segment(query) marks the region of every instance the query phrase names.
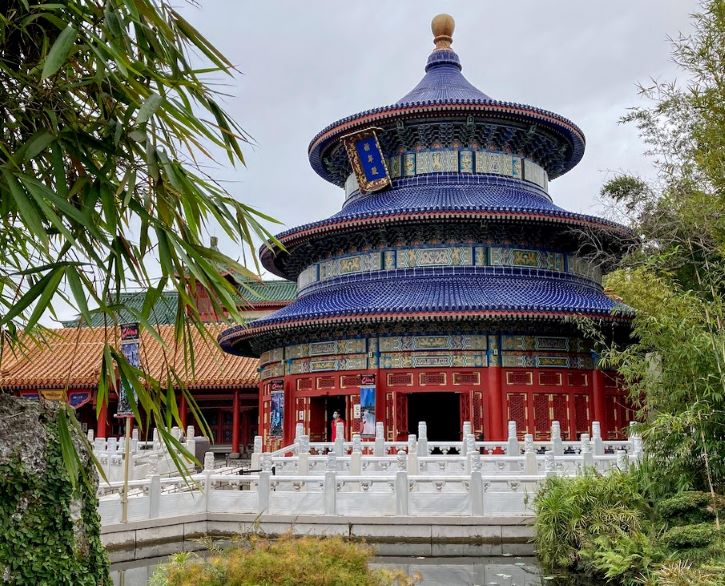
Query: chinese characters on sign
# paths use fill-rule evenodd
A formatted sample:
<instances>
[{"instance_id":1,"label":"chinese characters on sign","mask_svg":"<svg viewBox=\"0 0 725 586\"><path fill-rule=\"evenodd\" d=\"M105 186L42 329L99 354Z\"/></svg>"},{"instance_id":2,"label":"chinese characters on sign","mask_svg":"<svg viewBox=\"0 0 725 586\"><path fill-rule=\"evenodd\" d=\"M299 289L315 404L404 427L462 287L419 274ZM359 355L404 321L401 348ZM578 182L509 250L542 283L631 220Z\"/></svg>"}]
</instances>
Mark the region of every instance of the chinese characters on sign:
<instances>
[{"instance_id":1,"label":"chinese characters on sign","mask_svg":"<svg viewBox=\"0 0 725 586\"><path fill-rule=\"evenodd\" d=\"M366 192L378 191L390 185L391 181L382 151L374 129L368 129L343 138L343 142L361 191Z\"/></svg>"}]
</instances>

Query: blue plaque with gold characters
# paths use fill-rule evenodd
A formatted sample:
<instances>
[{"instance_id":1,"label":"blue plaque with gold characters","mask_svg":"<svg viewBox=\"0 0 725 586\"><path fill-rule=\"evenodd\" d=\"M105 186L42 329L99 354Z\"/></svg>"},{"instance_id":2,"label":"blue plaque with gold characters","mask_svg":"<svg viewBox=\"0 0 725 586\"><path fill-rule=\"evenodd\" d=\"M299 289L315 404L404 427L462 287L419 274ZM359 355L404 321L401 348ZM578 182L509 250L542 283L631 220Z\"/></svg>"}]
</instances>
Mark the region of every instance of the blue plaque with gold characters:
<instances>
[{"instance_id":1,"label":"blue plaque with gold characters","mask_svg":"<svg viewBox=\"0 0 725 586\"><path fill-rule=\"evenodd\" d=\"M391 182L386 163L374 128L368 129L348 135L342 138L345 147L353 170L362 192L374 192L389 186Z\"/></svg>"}]
</instances>

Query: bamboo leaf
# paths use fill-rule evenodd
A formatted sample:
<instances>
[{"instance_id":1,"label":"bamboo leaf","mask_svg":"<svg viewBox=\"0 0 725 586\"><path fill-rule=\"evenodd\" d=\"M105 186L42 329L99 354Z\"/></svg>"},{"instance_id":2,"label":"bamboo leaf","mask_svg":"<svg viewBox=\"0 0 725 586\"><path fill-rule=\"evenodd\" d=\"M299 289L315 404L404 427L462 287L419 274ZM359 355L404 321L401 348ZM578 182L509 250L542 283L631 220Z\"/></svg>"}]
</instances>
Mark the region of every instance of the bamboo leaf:
<instances>
[{"instance_id":1,"label":"bamboo leaf","mask_svg":"<svg viewBox=\"0 0 725 586\"><path fill-rule=\"evenodd\" d=\"M45 59L41 74L41 79L45 79L56 73L66 60L76 40L77 32L74 26L70 23L58 36Z\"/></svg>"}]
</instances>

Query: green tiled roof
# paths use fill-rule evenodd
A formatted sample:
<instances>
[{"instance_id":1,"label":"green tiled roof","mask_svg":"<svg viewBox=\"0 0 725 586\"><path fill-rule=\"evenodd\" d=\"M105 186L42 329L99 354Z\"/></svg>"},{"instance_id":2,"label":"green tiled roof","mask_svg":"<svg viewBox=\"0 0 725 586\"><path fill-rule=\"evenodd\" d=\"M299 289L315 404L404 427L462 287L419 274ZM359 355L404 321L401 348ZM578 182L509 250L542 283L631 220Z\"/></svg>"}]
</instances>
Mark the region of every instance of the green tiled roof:
<instances>
[{"instance_id":1,"label":"green tiled roof","mask_svg":"<svg viewBox=\"0 0 725 586\"><path fill-rule=\"evenodd\" d=\"M240 298L251 304L260 303L270 303L291 302L296 298L297 288L295 282L284 280L267 280L258 282L252 281L245 281L239 287Z\"/></svg>"},{"instance_id":2,"label":"green tiled roof","mask_svg":"<svg viewBox=\"0 0 725 586\"><path fill-rule=\"evenodd\" d=\"M260 304L292 302L296 296L296 282L281 280L269 280L267 281L246 281L239 288L239 299L243 311L245 304ZM174 324L178 307L178 294L174 291L164 291L152 311L151 322L157 325ZM145 296L145 291L121 293L121 303L139 312L142 310ZM96 311L91 311L92 321L90 325L95 328L105 326L104 315ZM129 311L121 311L119 318L120 323L134 321L134 317ZM78 318L63 322L64 327L73 327L78 325Z\"/></svg>"}]
</instances>

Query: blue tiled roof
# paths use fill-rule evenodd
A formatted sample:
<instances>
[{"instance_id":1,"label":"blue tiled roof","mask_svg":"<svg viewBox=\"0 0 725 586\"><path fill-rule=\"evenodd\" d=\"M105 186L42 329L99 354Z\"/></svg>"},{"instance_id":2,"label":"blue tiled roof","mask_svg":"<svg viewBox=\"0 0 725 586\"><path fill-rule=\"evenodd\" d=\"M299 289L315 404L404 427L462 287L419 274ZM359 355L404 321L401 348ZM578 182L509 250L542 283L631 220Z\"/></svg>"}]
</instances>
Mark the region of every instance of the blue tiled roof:
<instances>
[{"instance_id":1,"label":"blue tiled roof","mask_svg":"<svg viewBox=\"0 0 725 586\"><path fill-rule=\"evenodd\" d=\"M360 196L346 204L341 211L331 217L330 220L383 214L388 215L400 213L456 210L485 211L502 211L565 214L569 213L552 203L551 199L541 190L517 180L496 177L452 174L450 178L443 174L426 177L416 177L397 181L393 189Z\"/></svg>"},{"instance_id":2,"label":"blue tiled roof","mask_svg":"<svg viewBox=\"0 0 725 586\"><path fill-rule=\"evenodd\" d=\"M417 86L395 104L404 105L429 101L475 100L480 101L492 100L491 98L473 86L461 73L462 68L457 54L448 48L435 51L430 55L425 69L426 73Z\"/></svg>"},{"instance_id":3,"label":"blue tiled roof","mask_svg":"<svg viewBox=\"0 0 725 586\"><path fill-rule=\"evenodd\" d=\"M226 350L233 349L235 339L247 337L247 328L252 332L266 326L284 328L286 323L315 321L347 316L418 314L449 312L459 314L469 312L538 313L611 315L618 308L628 313L629 309L607 297L600 288L580 278L537 270L488 267L484 269L456 271L441 269L398 271L383 277L352 282L345 280L305 295L286 307L270 315L250 323L245 327L238 326L225 331L219 338Z\"/></svg>"}]
</instances>

